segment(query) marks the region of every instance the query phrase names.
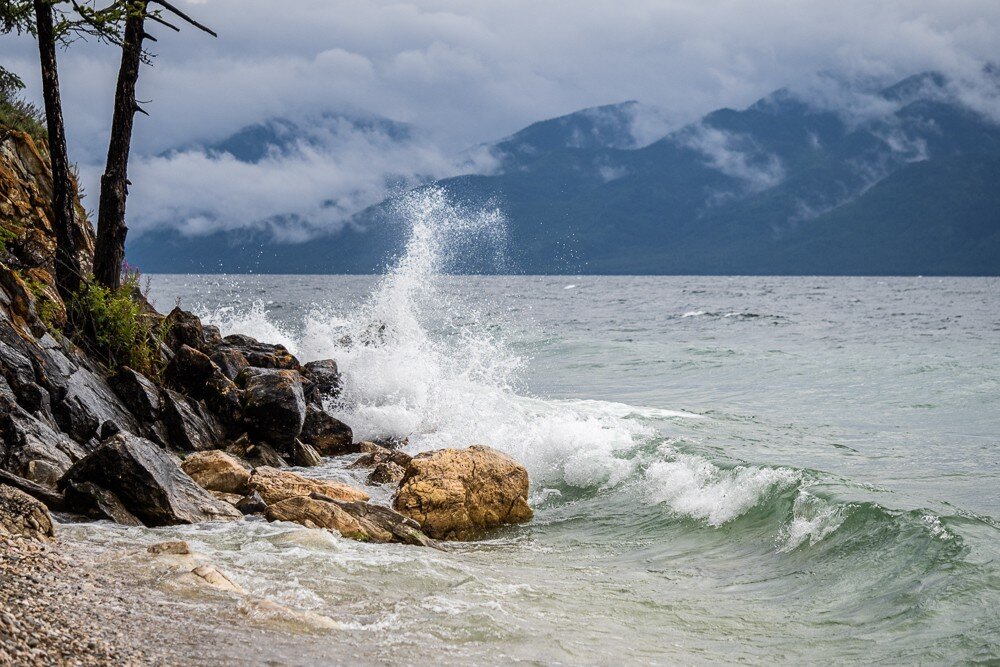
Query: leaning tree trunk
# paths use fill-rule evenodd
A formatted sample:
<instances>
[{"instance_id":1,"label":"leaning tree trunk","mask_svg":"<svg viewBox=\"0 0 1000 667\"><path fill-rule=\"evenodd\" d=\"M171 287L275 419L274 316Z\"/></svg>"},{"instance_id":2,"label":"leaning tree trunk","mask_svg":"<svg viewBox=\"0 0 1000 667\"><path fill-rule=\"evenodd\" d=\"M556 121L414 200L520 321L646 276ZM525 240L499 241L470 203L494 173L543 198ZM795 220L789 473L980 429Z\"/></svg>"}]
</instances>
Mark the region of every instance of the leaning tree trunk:
<instances>
[{"instance_id":1,"label":"leaning tree trunk","mask_svg":"<svg viewBox=\"0 0 1000 667\"><path fill-rule=\"evenodd\" d=\"M66 300L76 293L85 277L84 270L78 250L83 247L82 228L77 225L76 214L72 194L72 186L59 86L56 58L52 6L47 0L33 0L40 57L44 101L53 184L53 225L56 236L55 269L56 287L61 297Z\"/></svg>"},{"instance_id":2,"label":"leaning tree trunk","mask_svg":"<svg viewBox=\"0 0 1000 667\"><path fill-rule=\"evenodd\" d=\"M126 21L122 51L122 58L118 78L106 169L101 180L98 220L98 228L95 252L94 275L99 283L111 289L120 288L127 230L125 222L125 211L128 188L127 170L133 127L134 114L140 110L135 98L135 87L142 59L142 43L145 36L146 1L133 3Z\"/></svg>"}]
</instances>

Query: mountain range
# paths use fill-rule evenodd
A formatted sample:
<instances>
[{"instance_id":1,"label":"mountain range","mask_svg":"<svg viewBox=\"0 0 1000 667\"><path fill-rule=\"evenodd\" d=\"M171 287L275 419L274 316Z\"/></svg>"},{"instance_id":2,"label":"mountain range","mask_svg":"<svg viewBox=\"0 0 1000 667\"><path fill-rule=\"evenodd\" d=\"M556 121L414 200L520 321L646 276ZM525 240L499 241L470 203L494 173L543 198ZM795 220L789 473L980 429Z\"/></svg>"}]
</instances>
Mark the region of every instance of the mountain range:
<instances>
[{"instance_id":1,"label":"mountain range","mask_svg":"<svg viewBox=\"0 0 1000 667\"><path fill-rule=\"evenodd\" d=\"M648 144L637 141L634 126L642 108L635 102L593 108L534 124L487 147L496 160L488 173L471 173L436 181L453 199L470 206L499 204L508 221L508 263L500 268L473 252L451 268L460 272L640 274L694 274L999 275L1000 271L1000 129L996 117L963 103L948 78L934 72L915 75L883 89L821 102L801 93L780 89L742 110L719 109ZM230 231L189 237L170 229L147 231L130 239L128 260L151 272L369 273L379 271L401 246L406 229L393 221L391 200L361 210L336 233L316 236L305 243L278 243L265 231ZM244 129L223 141L203 148L249 162L308 138L309 132L290 121L278 119ZM407 140L408 127L376 119L363 122L386 123L383 131Z\"/></svg>"}]
</instances>

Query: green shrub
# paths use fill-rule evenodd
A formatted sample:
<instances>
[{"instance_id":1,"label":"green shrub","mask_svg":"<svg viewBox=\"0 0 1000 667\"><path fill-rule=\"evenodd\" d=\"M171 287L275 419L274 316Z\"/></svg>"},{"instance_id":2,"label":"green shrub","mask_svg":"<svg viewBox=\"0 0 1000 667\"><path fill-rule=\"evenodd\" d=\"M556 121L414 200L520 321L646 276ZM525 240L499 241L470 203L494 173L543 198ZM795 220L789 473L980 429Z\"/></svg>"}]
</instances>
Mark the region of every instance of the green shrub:
<instances>
[{"instance_id":1,"label":"green shrub","mask_svg":"<svg viewBox=\"0 0 1000 667\"><path fill-rule=\"evenodd\" d=\"M103 357L109 367L118 368L126 365L146 375L157 376L163 368L158 348L167 334L167 323L150 315L139 298L139 279L137 274L127 276L119 290L112 291L94 282L87 282L68 304L70 317L75 329L83 334L84 342L94 352Z\"/></svg>"},{"instance_id":2,"label":"green shrub","mask_svg":"<svg viewBox=\"0 0 1000 667\"><path fill-rule=\"evenodd\" d=\"M60 307L50 299L46 293L46 286L41 282L23 274L22 277L35 298L35 303L36 313L49 330L54 333L58 332L59 328L57 323L60 312Z\"/></svg>"},{"instance_id":3,"label":"green shrub","mask_svg":"<svg viewBox=\"0 0 1000 667\"><path fill-rule=\"evenodd\" d=\"M14 130L26 132L36 140L47 140L47 132L44 112L38 107L20 97L19 92L24 86L23 82L14 74L0 67L0 125Z\"/></svg>"}]
</instances>

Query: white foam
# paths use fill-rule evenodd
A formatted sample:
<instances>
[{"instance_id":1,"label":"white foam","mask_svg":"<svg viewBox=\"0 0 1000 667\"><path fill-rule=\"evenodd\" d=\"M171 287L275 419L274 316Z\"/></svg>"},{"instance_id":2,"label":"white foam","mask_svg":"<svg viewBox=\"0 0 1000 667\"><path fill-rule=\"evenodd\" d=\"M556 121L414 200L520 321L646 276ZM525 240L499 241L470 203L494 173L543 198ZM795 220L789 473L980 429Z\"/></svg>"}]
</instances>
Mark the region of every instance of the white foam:
<instances>
[{"instance_id":1,"label":"white foam","mask_svg":"<svg viewBox=\"0 0 1000 667\"><path fill-rule=\"evenodd\" d=\"M799 491L793 504L792 519L783 532L783 544L779 547L780 551L791 551L806 542L810 545L814 545L839 528L845 518L845 507L819 498L809 493L804 489Z\"/></svg>"},{"instance_id":2,"label":"white foam","mask_svg":"<svg viewBox=\"0 0 1000 667\"><path fill-rule=\"evenodd\" d=\"M683 318L687 318L700 316L705 314L705 311L698 310L696 311L689 311L684 313L681 317Z\"/></svg>"}]
</instances>

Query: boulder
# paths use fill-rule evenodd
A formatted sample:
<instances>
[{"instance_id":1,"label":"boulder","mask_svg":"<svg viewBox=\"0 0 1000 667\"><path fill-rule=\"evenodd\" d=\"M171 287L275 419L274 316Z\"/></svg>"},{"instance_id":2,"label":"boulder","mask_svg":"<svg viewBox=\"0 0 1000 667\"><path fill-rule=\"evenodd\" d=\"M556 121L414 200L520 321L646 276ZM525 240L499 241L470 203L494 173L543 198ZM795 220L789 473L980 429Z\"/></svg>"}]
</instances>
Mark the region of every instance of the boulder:
<instances>
[{"instance_id":1,"label":"boulder","mask_svg":"<svg viewBox=\"0 0 1000 667\"><path fill-rule=\"evenodd\" d=\"M79 368L67 379L64 398L54 406L56 420L62 430L79 443L85 443L98 436L105 423L109 422L115 430L136 433L140 431L137 421L114 392L104 378L85 368Z\"/></svg>"},{"instance_id":2,"label":"boulder","mask_svg":"<svg viewBox=\"0 0 1000 667\"><path fill-rule=\"evenodd\" d=\"M334 399L339 395L341 386L341 378L336 361L329 359L313 361L306 363L303 368L303 374L311 383L309 398L320 403L323 399Z\"/></svg>"},{"instance_id":3,"label":"boulder","mask_svg":"<svg viewBox=\"0 0 1000 667\"><path fill-rule=\"evenodd\" d=\"M51 486L73 463L87 453L83 446L53 428L44 420L30 414L13 402L0 397L0 460L6 469L40 484Z\"/></svg>"},{"instance_id":4,"label":"boulder","mask_svg":"<svg viewBox=\"0 0 1000 667\"><path fill-rule=\"evenodd\" d=\"M410 462L393 502L394 509L418 522L424 533L436 539L455 540L471 539L501 525L522 523L531 519L532 511L527 503L529 482L526 469L511 458L489 447L475 445L465 449L447 449L419 454Z\"/></svg>"},{"instance_id":5,"label":"boulder","mask_svg":"<svg viewBox=\"0 0 1000 667\"><path fill-rule=\"evenodd\" d=\"M185 458L181 465L182 470L190 476L198 485L207 490L232 494L245 495L248 491L248 484L250 473L239 460L220 450L213 450L194 453Z\"/></svg>"},{"instance_id":6,"label":"boulder","mask_svg":"<svg viewBox=\"0 0 1000 667\"><path fill-rule=\"evenodd\" d=\"M96 485L91 482L69 482L65 487L65 496L67 505L71 511L98 520L108 520L122 525L133 526L142 526L142 522L129 511L114 493Z\"/></svg>"},{"instance_id":7,"label":"boulder","mask_svg":"<svg viewBox=\"0 0 1000 667\"><path fill-rule=\"evenodd\" d=\"M322 408L310 403L306 409L305 417L299 437L303 442L312 446L323 456L335 456L348 453L352 450L353 433L350 427L327 413Z\"/></svg>"},{"instance_id":8,"label":"boulder","mask_svg":"<svg viewBox=\"0 0 1000 667\"><path fill-rule=\"evenodd\" d=\"M405 477L405 469L392 461L387 461L377 464L367 478L367 483L375 485L380 484L389 484L396 485Z\"/></svg>"},{"instance_id":9,"label":"boulder","mask_svg":"<svg viewBox=\"0 0 1000 667\"><path fill-rule=\"evenodd\" d=\"M253 492L243 498L236 504L236 508L245 515L262 513L266 511L267 506L258 492Z\"/></svg>"},{"instance_id":10,"label":"boulder","mask_svg":"<svg viewBox=\"0 0 1000 667\"><path fill-rule=\"evenodd\" d=\"M296 439L293 444L291 450L291 458L294 465L301 467L315 467L321 465L323 461L321 455L310 445Z\"/></svg>"},{"instance_id":11,"label":"boulder","mask_svg":"<svg viewBox=\"0 0 1000 667\"><path fill-rule=\"evenodd\" d=\"M175 307L167 316L167 334L165 340L168 347L175 352L185 345L198 350L205 350L206 344L203 326L199 318L190 312L184 311L179 307Z\"/></svg>"},{"instance_id":12,"label":"boulder","mask_svg":"<svg viewBox=\"0 0 1000 667\"><path fill-rule=\"evenodd\" d=\"M256 491L269 506L290 498L318 493L339 500L356 501L354 500L368 501L369 495L344 483L325 480L311 479L295 473L263 466L257 468L252 472L248 485L251 491Z\"/></svg>"},{"instance_id":13,"label":"boulder","mask_svg":"<svg viewBox=\"0 0 1000 667\"><path fill-rule=\"evenodd\" d=\"M181 345L164 370L164 379L167 384L194 399L202 401L224 424L236 429L241 423L241 393L234 383L207 355L187 345Z\"/></svg>"},{"instance_id":14,"label":"boulder","mask_svg":"<svg viewBox=\"0 0 1000 667\"><path fill-rule=\"evenodd\" d=\"M41 541L45 541L54 536L54 527L49 513L44 504L20 490L8 485L0 484L0 532L29 538Z\"/></svg>"},{"instance_id":15,"label":"boulder","mask_svg":"<svg viewBox=\"0 0 1000 667\"><path fill-rule=\"evenodd\" d=\"M211 356L211 359L229 379L235 380L241 371L251 366L244 356L239 350L232 348L220 348L215 350Z\"/></svg>"},{"instance_id":16,"label":"boulder","mask_svg":"<svg viewBox=\"0 0 1000 667\"><path fill-rule=\"evenodd\" d=\"M115 494L129 512L136 516L147 526L186 524L219 520L233 520L243 517L234 508L217 500L193 481L167 453L150 441L127 433L119 433L101 444L99 448L73 465L60 481L60 488L64 489L73 484L92 483Z\"/></svg>"},{"instance_id":17,"label":"boulder","mask_svg":"<svg viewBox=\"0 0 1000 667\"><path fill-rule=\"evenodd\" d=\"M249 463L253 467L267 466L274 468L284 468L288 465L282 456L266 443L253 443L246 434L242 435L227 446L226 451Z\"/></svg>"},{"instance_id":18,"label":"boulder","mask_svg":"<svg viewBox=\"0 0 1000 667\"><path fill-rule=\"evenodd\" d=\"M124 367L109 379L109 383L114 391L135 416L146 422L153 422L159 419L162 408L162 403L159 390L148 378L128 367Z\"/></svg>"},{"instance_id":19,"label":"boulder","mask_svg":"<svg viewBox=\"0 0 1000 667\"><path fill-rule=\"evenodd\" d=\"M287 499L268 507L264 517L271 521L290 521L312 528L324 528L338 531L342 536L360 541L379 542L397 542L422 546L439 547L436 543L421 532L419 524L391 509L363 502L350 502L338 500L316 493L309 496L299 496Z\"/></svg>"},{"instance_id":20,"label":"boulder","mask_svg":"<svg viewBox=\"0 0 1000 667\"><path fill-rule=\"evenodd\" d=\"M199 451L216 449L225 438L225 430L221 423L199 403L191 400L177 392L165 388L163 395L163 411L162 415L171 443L178 449L185 451Z\"/></svg>"},{"instance_id":21,"label":"boulder","mask_svg":"<svg viewBox=\"0 0 1000 667\"><path fill-rule=\"evenodd\" d=\"M298 360L282 345L274 345L260 342L250 336L240 335L231 335L225 337L217 350L233 350L238 351L251 367L269 369L283 369L300 371L302 367Z\"/></svg>"},{"instance_id":22,"label":"boulder","mask_svg":"<svg viewBox=\"0 0 1000 667\"><path fill-rule=\"evenodd\" d=\"M301 379L297 372L288 370L272 370L265 372L248 373L251 369L246 369L239 377L245 389L243 396L243 415L247 430L252 439L266 442L283 451L289 451L292 445L301 432L306 413L306 407Z\"/></svg>"},{"instance_id":23,"label":"boulder","mask_svg":"<svg viewBox=\"0 0 1000 667\"><path fill-rule=\"evenodd\" d=\"M383 463L391 462L399 466L405 470L410 463L413 457L405 452L397 450L392 450L373 443L362 443L363 447L367 452L350 464L348 468L374 468Z\"/></svg>"}]
</instances>

